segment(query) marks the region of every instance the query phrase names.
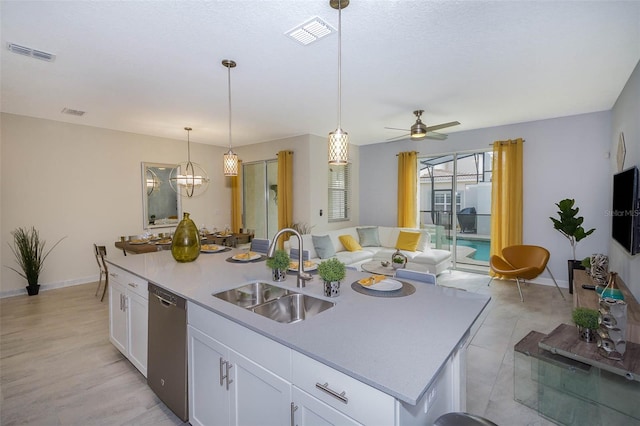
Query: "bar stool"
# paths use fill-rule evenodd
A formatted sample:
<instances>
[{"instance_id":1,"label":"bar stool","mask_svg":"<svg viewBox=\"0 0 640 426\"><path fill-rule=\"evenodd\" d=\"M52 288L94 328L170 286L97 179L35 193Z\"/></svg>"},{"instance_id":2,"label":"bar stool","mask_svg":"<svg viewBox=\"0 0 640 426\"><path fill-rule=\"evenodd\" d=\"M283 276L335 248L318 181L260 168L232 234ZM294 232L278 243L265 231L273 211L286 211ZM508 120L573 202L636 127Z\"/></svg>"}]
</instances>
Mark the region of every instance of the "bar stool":
<instances>
[{"instance_id":1,"label":"bar stool","mask_svg":"<svg viewBox=\"0 0 640 426\"><path fill-rule=\"evenodd\" d=\"M498 425L484 418L478 416L463 412L451 412L453 413L448 413L441 416L434 422L434 426L498 426Z\"/></svg>"},{"instance_id":2,"label":"bar stool","mask_svg":"<svg viewBox=\"0 0 640 426\"><path fill-rule=\"evenodd\" d=\"M106 257L106 246L99 246L94 243L94 248L96 260L98 264L100 271L99 282L95 294L97 297L102 281L103 274L105 281L103 292L101 297L101 301L103 301L107 289L108 283L108 271L106 263L104 258Z\"/></svg>"}]
</instances>

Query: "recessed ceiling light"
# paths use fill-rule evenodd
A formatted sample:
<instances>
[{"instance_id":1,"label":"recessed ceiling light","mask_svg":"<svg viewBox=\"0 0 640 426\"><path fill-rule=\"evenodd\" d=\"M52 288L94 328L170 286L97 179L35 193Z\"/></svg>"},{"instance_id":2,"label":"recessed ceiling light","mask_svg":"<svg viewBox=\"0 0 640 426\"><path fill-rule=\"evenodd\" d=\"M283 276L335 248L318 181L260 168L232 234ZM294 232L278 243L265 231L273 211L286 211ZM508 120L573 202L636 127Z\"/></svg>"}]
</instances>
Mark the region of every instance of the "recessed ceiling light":
<instances>
[{"instance_id":1,"label":"recessed ceiling light","mask_svg":"<svg viewBox=\"0 0 640 426\"><path fill-rule=\"evenodd\" d=\"M56 55L46 52L19 45L17 44L8 42L7 45L8 50L12 51L12 52L37 59L51 62L55 60Z\"/></svg>"},{"instance_id":2,"label":"recessed ceiling light","mask_svg":"<svg viewBox=\"0 0 640 426\"><path fill-rule=\"evenodd\" d=\"M334 32L333 28L321 19L317 17L315 17L293 28L285 33L287 36L304 45L307 45Z\"/></svg>"},{"instance_id":3,"label":"recessed ceiling light","mask_svg":"<svg viewBox=\"0 0 640 426\"><path fill-rule=\"evenodd\" d=\"M83 116L85 113L85 111L78 110L67 108L63 108L61 112L64 114L66 114L78 116Z\"/></svg>"}]
</instances>

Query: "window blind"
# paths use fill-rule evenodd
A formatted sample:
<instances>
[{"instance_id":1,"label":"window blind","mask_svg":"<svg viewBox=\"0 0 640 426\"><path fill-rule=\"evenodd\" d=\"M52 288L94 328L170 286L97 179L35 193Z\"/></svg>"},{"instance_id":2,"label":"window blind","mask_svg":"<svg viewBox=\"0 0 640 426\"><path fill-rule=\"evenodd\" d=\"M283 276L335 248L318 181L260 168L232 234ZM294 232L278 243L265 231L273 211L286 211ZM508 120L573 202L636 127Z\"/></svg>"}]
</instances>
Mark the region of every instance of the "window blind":
<instances>
[{"instance_id":1,"label":"window blind","mask_svg":"<svg viewBox=\"0 0 640 426\"><path fill-rule=\"evenodd\" d=\"M333 165L329 166L328 197L328 221L345 221L349 220L350 206L350 195L351 185L350 172L351 164L345 165Z\"/></svg>"}]
</instances>

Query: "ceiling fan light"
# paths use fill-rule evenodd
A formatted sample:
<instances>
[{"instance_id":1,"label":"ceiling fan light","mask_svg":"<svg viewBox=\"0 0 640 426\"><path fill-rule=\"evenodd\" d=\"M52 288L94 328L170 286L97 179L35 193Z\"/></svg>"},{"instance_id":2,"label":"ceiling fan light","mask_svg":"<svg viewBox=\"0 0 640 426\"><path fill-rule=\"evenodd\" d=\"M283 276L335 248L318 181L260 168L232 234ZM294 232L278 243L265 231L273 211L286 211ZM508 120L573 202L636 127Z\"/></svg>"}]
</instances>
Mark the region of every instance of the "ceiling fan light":
<instances>
[{"instance_id":1,"label":"ceiling fan light","mask_svg":"<svg viewBox=\"0 0 640 426\"><path fill-rule=\"evenodd\" d=\"M411 126L411 138L414 139L424 138L425 137L427 133L427 129L425 125L421 122L418 122Z\"/></svg>"},{"instance_id":2,"label":"ceiling fan light","mask_svg":"<svg viewBox=\"0 0 640 426\"><path fill-rule=\"evenodd\" d=\"M328 154L329 164L334 165L343 165L348 164L348 155L349 137L347 132L344 132L340 127L333 132L329 132L328 145Z\"/></svg>"}]
</instances>

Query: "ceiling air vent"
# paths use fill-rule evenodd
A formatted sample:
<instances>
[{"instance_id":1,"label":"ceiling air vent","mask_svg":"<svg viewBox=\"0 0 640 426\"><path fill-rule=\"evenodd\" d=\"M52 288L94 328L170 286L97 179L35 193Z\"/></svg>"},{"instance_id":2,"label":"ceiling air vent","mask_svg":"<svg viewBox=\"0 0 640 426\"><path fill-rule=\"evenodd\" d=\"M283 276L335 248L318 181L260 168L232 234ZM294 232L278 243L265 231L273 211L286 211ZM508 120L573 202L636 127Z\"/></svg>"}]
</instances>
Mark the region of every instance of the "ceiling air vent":
<instances>
[{"instance_id":1,"label":"ceiling air vent","mask_svg":"<svg viewBox=\"0 0 640 426\"><path fill-rule=\"evenodd\" d=\"M23 46L13 43L7 43L8 50L13 52L19 54L42 60L51 62L55 60L56 55L46 52L38 50Z\"/></svg>"},{"instance_id":2,"label":"ceiling air vent","mask_svg":"<svg viewBox=\"0 0 640 426\"><path fill-rule=\"evenodd\" d=\"M67 108L63 108L62 113L76 116L83 116L85 113L85 111L83 111Z\"/></svg>"},{"instance_id":3,"label":"ceiling air vent","mask_svg":"<svg viewBox=\"0 0 640 426\"><path fill-rule=\"evenodd\" d=\"M318 17L315 17L310 20L303 23L290 30L285 33L287 36L300 43L306 45L318 40L323 37L330 34L335 31L330 26Z\"/></svg>"}]
</instances>

